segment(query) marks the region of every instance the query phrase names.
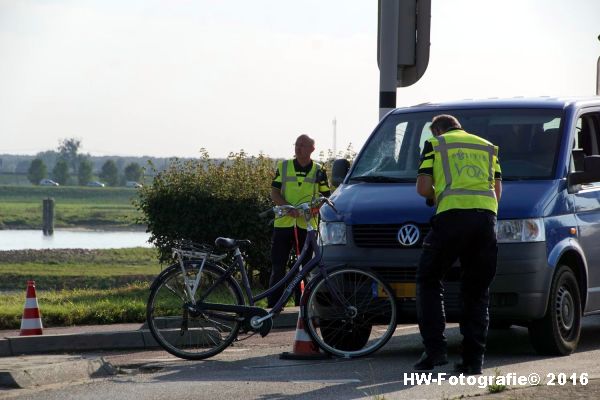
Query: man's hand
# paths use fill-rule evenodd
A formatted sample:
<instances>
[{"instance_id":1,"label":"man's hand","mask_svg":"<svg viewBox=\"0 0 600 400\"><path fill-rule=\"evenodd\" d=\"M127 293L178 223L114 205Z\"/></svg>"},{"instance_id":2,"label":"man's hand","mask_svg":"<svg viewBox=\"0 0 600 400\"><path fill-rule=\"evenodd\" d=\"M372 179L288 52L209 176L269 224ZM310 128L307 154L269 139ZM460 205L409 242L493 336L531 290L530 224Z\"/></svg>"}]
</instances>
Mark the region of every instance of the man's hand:
<instances>
[{"instance_id":1,"label":"man's hand","mask_svg":"<svg viewBox=\"0 0 600 400\"><path fill-rule=\"evenodd\" d=\"M287 214L292 217L297 218L301 216L301 214L299 210L295 209L290 209Z\"/></svg>"}]
</instances>

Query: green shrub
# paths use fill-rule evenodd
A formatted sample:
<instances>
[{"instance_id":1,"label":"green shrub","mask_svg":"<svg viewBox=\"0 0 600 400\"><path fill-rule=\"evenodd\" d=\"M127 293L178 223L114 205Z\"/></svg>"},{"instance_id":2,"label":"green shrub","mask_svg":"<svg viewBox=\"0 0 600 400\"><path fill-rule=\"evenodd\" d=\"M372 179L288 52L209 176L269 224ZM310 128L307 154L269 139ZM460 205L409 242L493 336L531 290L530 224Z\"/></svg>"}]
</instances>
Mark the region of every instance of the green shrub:
<instances>
[{"instance_id":1,"label":"green shrub","mask_svg":"<svg viewBox=\"0 0 600 400\"><path fill-rule=\"evenodd\" d=\"M159 249L161 262L171 259L171 249L177 239L187 239L203 243L213 244L215 239L220 236L252 240L252 245L245 250L247 263L259 274L262 285L267 282L270 269L270 237L273 226L257 215L273 205L270 199L270 187L275 166L274 161L263 155L256 157L248 157L243 151L230 154L226 161L216 162L211 160L205 150L202 150L202 157L196 160L180 161L176 160L165 170L157 174L152 185L141 188L136 206L143 214L143 221L151 234L150 241Z\"/></svg>"}]
</instances>

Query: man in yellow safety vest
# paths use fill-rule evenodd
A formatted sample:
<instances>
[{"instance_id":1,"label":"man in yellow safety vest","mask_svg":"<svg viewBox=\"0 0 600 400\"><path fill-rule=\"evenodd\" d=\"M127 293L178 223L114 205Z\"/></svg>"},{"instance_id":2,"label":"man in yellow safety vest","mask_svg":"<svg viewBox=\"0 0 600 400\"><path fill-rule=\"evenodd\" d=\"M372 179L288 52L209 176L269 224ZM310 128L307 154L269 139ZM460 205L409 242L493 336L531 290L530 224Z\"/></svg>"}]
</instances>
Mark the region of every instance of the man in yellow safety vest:
<instances>
[{"instance_id":1,"label":"man in yellow safety vest","mask_svg":"<svg viewBox=\"0 0 600 400\"><path fill-rule=\"evenodd\" d=\"M502 190L500 165L498 159L498 147L479 137L465 132L456 118L450 115L440 115L433 118L430 129L434 137L425 142L418 172L416 188L418 193L436 206L436 213L431 222L432 229L424 240L422 253L417 271L417 316L425 350L421 358L414 366L416 370L430 370L437 366L447 364L447 346L444 334L445 320L442 279L446 272L458 258L461 266L461 306L460 331L463 336L462 349L462 362L455 364L455 371L467 374L481 374L489 321L489 288L496 271L497 246L495 230L497 209Z\"/></svg>"},{"instance_id":2,"label":"man in yellow safety vest","mask_svg":"<svg viewBox=\"0 0 600 400\"><path fill-rule=\"evenodd\" d=\"M326 174L322 166L311 159L311 155L315 149L315 141L307 135L300 135L295 141L295 159L279 161L272 184L271 197L276 205L296 205L310 200L314 196L329 196L330 192ZM306 220L294 209L289 215L274 220L274 227L272 239L272 270L270 278L271 287L285 276L285 267L292 247L298 245L301 250L306 237ZM268 297L268 307L273 307L283 292L284 288L282 288Z\"/></svg>"}]
</instances>

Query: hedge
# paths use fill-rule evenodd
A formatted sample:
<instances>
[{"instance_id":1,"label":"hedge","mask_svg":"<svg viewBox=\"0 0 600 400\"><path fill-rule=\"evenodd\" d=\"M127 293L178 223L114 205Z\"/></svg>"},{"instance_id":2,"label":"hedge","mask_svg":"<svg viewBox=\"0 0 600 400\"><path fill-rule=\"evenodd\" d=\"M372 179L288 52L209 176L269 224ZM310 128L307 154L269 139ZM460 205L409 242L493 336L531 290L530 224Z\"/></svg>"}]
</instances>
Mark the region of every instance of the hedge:
<instances>
[{"instance_id":1,"label":"hedge","mask_svg":"<svg viewBox=\"0 0 600 400\"><path fill-rule=\"evenodd\" d=\"M171 249L177 240L186 239L202 243L213 244L215 239L220 236L251 240L253 245L245 250L245 259L251 267L251 277L257 275L262 285L266 287L271 268L270 252L271 246L272 223L261 218L257 215L272 206L270 194L275 165L275 161L264 155L248 156L243 150L238 153L231 153L226 160L218 162L210 159L206 150L202 149L200 159L182 161L176 160L164 171L157 173L152 185L141 188L139 192L139 200L134 203L144 216L140 222L146 224L151 235L149 240L159 249L161 262L169 261L172 256ZM324 154L319 155L329 177L334 154L328 152L327 161L322 161ZM344 153L340 152L337 156L352 160L356 154L350 144Z\"/></svg>"},{"instance_id":2,"label":"hedge","mask_svg":"<svg viewBox=\"0 0 600 400\"><path fill-rule=\"evenodd\" d=\"M201 243L214 244L215 239L220 236L251 240L253 244L244 251L247 264L253 267L251 273L258 272L261 284L267 284L271 266L270 255L272 224L260 218L258 214L272 206L270 198L270 187L275 166L274 161L263 155L256 157L248 157L243 151L230 154L226 161L216 162L211 160L205 150L200 159L183 161L176 160L165 170L157 174L152 185L141 188L136 206L143 214L143 223L147 224L151 242L159 249L161 262L171 260L171 249L177 239L186 239Z\"/></svg>"}]
</instances>

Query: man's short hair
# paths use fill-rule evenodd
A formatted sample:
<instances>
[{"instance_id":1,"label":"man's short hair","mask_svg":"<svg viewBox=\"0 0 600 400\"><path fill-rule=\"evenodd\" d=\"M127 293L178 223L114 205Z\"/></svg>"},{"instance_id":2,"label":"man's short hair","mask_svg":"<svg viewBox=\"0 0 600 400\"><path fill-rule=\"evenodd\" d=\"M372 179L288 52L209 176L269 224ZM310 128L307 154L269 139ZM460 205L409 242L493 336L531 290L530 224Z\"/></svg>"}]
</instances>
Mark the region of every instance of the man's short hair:
<instances>
[{"instance_id":1,"label":"man's short hair","mask_svg":"<svg viewBox=\"0 0 600 400\"><path fill-rule=\"evenodd\" d=\"M431 124L430 129L439 131L444 132L455 129L462 129L462 127L458 120L452 115L443 114L434 117Z\"/></svg>"},{"instance_id":2,"label":"man's short hair","mask_svg":"<svg viewBox=\"0 0 600 400\"><path fill-rule=\"evenodd\" d=\"M305 134L301 134L296 140L296 141L300 140L304 140L307 141L310 145L314 147L315 145L315 140L309 136Z\"/></svg>"}]
</instances>

